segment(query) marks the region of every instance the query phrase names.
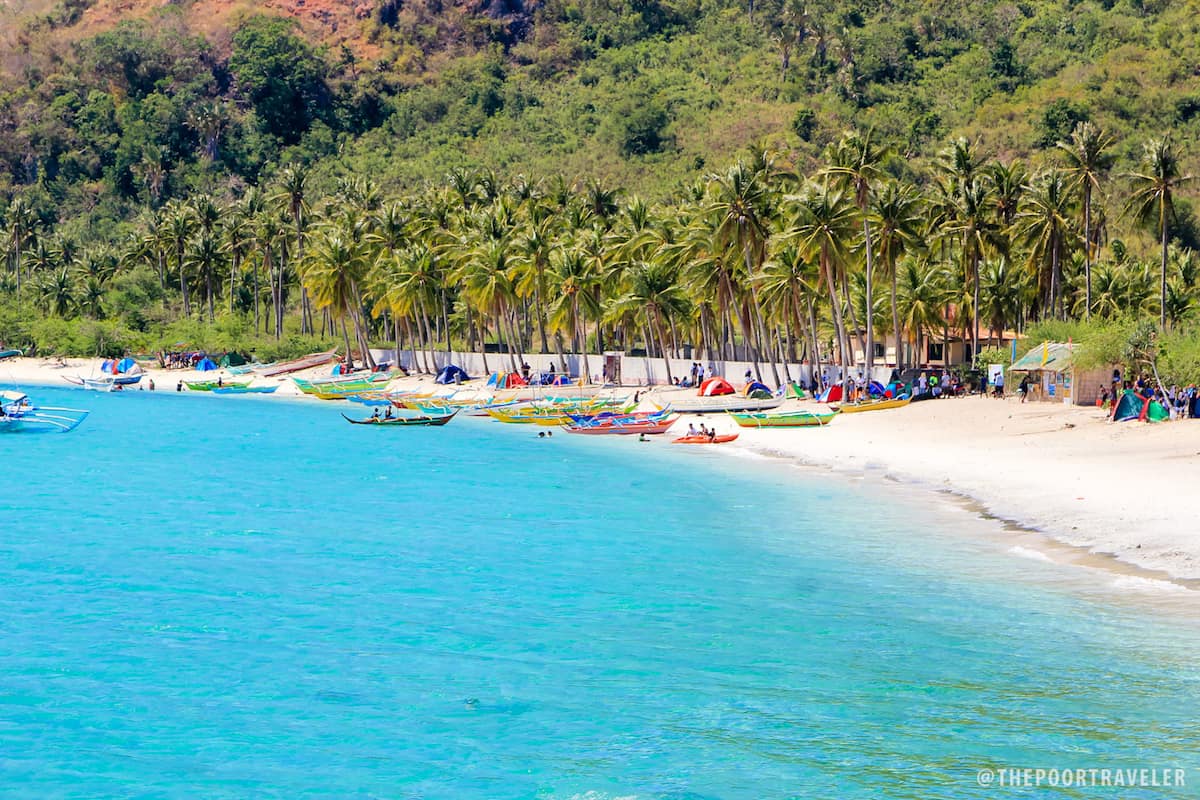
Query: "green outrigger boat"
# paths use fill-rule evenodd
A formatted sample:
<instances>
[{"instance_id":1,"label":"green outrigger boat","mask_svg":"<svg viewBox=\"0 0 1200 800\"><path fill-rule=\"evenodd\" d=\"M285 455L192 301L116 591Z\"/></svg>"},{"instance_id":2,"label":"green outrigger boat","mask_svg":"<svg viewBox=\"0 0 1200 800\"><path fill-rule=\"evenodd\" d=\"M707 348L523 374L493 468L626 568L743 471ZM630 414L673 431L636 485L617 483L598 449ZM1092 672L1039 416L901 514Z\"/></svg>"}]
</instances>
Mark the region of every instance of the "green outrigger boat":
<instances>
[{"instance_id":1,"label":"green outrigger boat","mask_svg":"<svg viewBox=\"0 0 1200 800\"><path fill-rule=\"evenodd\" d=\"M185 387L191 391L211 391L218 388L241 388L248 387L251 381L240 382L220 381L216 380L196 381L185 381L183 383Z\"/></svg>"},{"instance_id":2,"label":"green outrigger boat","mask_svg":"<svg viewBox=\"0 0 1200 800\"><path fill-rule=\"evenodd\" d=\"M804 410L771 413L763 412L729 412L731 416L739 426L747 428L802 427L817 427L827 425L839 412L818 413Z\"/></svg>"}]
</instances>

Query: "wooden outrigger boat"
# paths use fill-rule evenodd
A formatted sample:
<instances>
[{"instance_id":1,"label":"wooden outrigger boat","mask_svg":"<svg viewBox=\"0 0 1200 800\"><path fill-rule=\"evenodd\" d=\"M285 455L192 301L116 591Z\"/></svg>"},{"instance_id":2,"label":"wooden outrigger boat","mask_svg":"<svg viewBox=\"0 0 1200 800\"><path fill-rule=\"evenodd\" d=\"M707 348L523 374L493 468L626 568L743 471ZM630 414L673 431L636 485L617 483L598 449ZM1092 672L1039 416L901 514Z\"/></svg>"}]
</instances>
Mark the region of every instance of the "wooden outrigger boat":
<instances>
[{"instance_id":1,"label":"wooden outrigger boat","mask_svg":"<svg viewBox=\"0 0 1200 800\"><path fill-rule=\"evenodd\" d=\"M805 410L772 413L758 412L730 412L730 416L740 427L749 428L801 427L818 427L826 425L836 416L838 412L819 413Z\"/></svg>"},{"instance_id":2,"label":"wooden outrigger boat","mask_svg":"<svg viewBox=\"0 0 1200 800\"><path fill-rule=\"evenodd\" d=\"M303 394L327 400L344 399L360 393L382 391L392 379L390 373L375 373L368 376L349 376L309 381L298 378L291 379Z\"/></svg>"},{"instance_id":3,"label":"wooden outrigger boat","mask_svg":"<svg viewBox=\"0 0 1200 800\"><path fill-rule=\"evenodd\" d=\"M286 374L321 365L327 363L335 358L337 350L333 350L322 353L316 353L297 359L259 368L257 373L264 377L269 377Z\"/></svg>"},{"instance_id":4,"label":"wooden outrigger boat","mask_svg":"<svg viewBox=\"0 0 1200 800\"><path fill-rule=\"evenodd\" d=\"M771 410L776 408L783 403L782 398L757 399L734 395L715 397L700 397L679 401L672 399L670 406L675 412L697 414Z\"/></svg>"},{"instance_id":5,"label":"wooden outrigger boat","mask_svg":"<svg viewBox=\"0 0 1200 800\"><path fill-rule=\"evenodd\" d=\"M277 386L264 386L234 385L230 384L222 387L216 387L211 390L213 394L224 395L249 394L267 394L275 392L279 387Z\"/></svg>"},{"instance_id":6,"label":"wooden outrigger boat","mask_svg":"<svg viewBox=\"0 0 1200 800\"><path fill-rule=\"evenodd\" d=\"M861 403L850 403L837 406L830 406L841 413L855 413L878 410L882 410L902 407L908 405L911 401L911 397L904 396L899 398L882 400L878 400Z\"/></svg>"},{"instance_id":7,"label":"wooden outrigger boat","mask_svg":"<svg viewBox=\"0 0 1200 800\"><path fill-rule=\"evenodd\" d=\"M397 417L389 417L374 416L363 419L354 419L342 413L343 418L352 424L361 425L370 425L390 427L395 426L444 426L458 413L456 409L450 413L438 416L423 415L419 416Z\"/></svg>"},{"instance_id":8,"label":"wooden outrigger boat","mask_svg":"<svg viewBox=\"0 0 1200 800\"><path fill-rule=\"evenodd\" d=\"M563 426L566 431L572 433L590 435L633 435L642 434L653 435L665 433L679 418L677 415L658 419L640 420L623 422L619 419L606 419Z\"/></svg>"},{"instance_id":9,"label":"wooden outrigger boat","mask_svg":"<svg viewBox=\"0 0 1200 800\"><path fill-rule=\"evenodd\" d=\"M54 431L65 433L75 429L89 415L89 411L71 408L34 406L23 392L12 390L0 391L0 432Z\"/></svg>"},{"instance_id":10,"label":"wooden outrigger boat","mask_svg":"<svg viewBox=\"0 0 1200 800\"><path fill-rule=\"evenodd\" d=\"M220 379L218 380L190 381L182 381L183 385L190 391L214 391L225 388L244 388L250 385L250 381L237 382L233 381L229 382Z\"/></svg>"}]
</instances>

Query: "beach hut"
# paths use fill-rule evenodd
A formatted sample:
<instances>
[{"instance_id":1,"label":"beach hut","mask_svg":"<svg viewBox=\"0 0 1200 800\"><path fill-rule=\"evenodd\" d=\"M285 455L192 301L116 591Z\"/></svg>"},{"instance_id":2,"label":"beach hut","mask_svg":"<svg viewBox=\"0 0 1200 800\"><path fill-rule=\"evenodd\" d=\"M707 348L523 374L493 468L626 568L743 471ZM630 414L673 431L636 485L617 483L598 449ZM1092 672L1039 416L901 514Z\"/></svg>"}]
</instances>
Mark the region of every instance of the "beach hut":
<instances>
[{"instance_id":1,"label":"beach hut","mask_svg":"<svg viewBox=\"0 0 1200 800\"><path fill-rule=\"evenodd\" d=\"M706 380L701 383L698 393L701 396L714 396L731 395L735 393L734 387L722 377L714 377Z\"/></svg>"},{"instance_id":2,"label":"beach hut","mask_svg":"<svg viewBox=\"0 0 1200 800\"><path fill-rule=\"evenodd\" d=\"M1015 391L1021 375L1028 375L1030 384L1028 400L1054 402L1078 405L1094 405L1102 389L1108 385L1111 368L1080 368L1075 363L1079 354L1079 346L1071 343L1056 343L1046 342L1036 346L1015 362L1008 370L1013 376L1006 385L1007 392Z\"/></svg>"}]
</instances>

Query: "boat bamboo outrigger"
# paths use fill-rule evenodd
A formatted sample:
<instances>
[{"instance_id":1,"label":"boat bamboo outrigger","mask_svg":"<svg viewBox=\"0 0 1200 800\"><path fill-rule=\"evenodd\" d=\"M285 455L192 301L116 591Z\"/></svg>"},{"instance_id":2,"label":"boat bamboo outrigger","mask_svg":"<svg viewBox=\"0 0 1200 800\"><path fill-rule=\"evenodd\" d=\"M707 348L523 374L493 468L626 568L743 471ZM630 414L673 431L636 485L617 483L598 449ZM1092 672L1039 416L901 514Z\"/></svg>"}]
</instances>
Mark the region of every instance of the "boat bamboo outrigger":
<instances>
[{"instance_id":1,"label":"boat bamboo outrigger","mask_svg":"<svg viewBox=\"0 0 1200 800\"><path fill-rule=\"evenodd\" d=\"M731 416L737 425L746 428L791 427L820 427L829 424L838 412L819 413L806 410L798 410L773 413L757 412L729 412Z\"/></svg>"},{"instance_id":2,"label":"boat bamboo outrigger","mask_svg":"<svg viewBox=\"0 0 1200 800\"><path fill-rule=\"evenodd\" d=\"M352 424L361 425L389 426L393 427L408 426L442 426L451 421L459 411L455 410L450 413L438 416L423 415L419 416L403 416L389 417L374 416L363 419L355 419L342 414L343 418Z\"/></svg>"},{"instance_id":3,"label":"boat bamboo outrigger","mask_svg":"<svg viewBox=\"0 0 1200 800\"><path fill-rule=\"evenodd\" d=\"M59 407L34 406L24 393L12 390L2 390L0 394L0 432L45 431L69 432L81 424L90 412L85 410Z\"/></svg>"}]
</instances>

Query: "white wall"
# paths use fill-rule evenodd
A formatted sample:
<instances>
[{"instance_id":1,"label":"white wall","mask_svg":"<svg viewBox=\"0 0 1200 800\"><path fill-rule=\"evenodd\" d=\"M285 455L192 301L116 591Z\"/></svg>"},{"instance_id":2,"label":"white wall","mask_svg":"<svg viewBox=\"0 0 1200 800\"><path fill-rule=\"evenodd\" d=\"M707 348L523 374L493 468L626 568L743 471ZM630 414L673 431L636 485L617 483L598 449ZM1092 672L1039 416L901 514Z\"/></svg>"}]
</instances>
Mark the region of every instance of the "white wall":
<instances>
[{"instance_id":1,"label":"white wall","mask_svg":"<svg viewBox=\"0 0 1200 800\"><path fill-rule=\"evenodd\" d=\"M635 357L626 355L621 357L621 384L634 386L668 384L666 368L662 358ZM473 378L487 374L483 354L454 351L448 361L444 350L427 353L429 363L439 368L450 362L460 366ZM754 375L753 364L745 361L705 361L701 362L708 377L712 370L734 383L743 383L747 369ZM523 354L517 363L528 363L534 373L547 371L553 362L556 372L563 372L563 366L557 354ZM783 366L776 363L780 381L801 379L807 387L811 379L811 365L788 363L786 373ZM511 369L511 359L507 353L487 353L486 358L490 371ZM670 359L671 377L680 379L689 375L693 359ZM588 370L594 382L599 383L604 363L604 356L590 353L587 357ZM585 369L582 356L566 355L567 367L573 377L580 377ZM771 386L777 385L770 364L762 361L759 373L763 382ZM412 352L403 350L399 362L408 370L415 371ZM839 367L823 364L822 371L828 381L840 377ZM393 360L393 350L371 350L376 361ZM887 381L892 369L885 367L876 367L874 376L876 380ZM424 364L418 351L417 364Z\"/></svg>"}]
</instances>

